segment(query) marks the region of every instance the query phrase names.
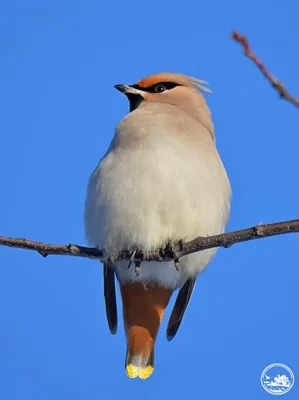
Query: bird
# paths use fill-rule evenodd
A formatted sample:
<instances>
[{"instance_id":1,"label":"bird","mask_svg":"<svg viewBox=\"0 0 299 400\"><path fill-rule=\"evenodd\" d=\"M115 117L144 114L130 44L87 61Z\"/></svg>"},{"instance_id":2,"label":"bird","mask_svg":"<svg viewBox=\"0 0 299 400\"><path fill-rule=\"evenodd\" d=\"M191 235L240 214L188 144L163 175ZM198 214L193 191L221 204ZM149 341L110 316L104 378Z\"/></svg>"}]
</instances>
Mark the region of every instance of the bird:
<instances>
[{"instance_id":1,"label":"bird","mask_svg":"<svg viewBox=\"0 0 299 400\"><path fill-rule=\"evenodd\" d=\"M115 276L119 283L127 348L125 362L125 368L128 378L148 379L154 371L154 350L156 338L166 309L173 293L178 289L178 294L171 312L165 335L169 341L176 336L193 292L198 274L203 272L216 253L215 248L183 256L175 266L173 261L146 261L149 255L167 243L182 243L198 237L220 234L224 232L230 213L231 185L225 168L217 149L212 116L203 92L208 92L207 82L180 73L166 72L151 75L141 79L135 84L118 84L114 87L126 96L129 102L129 113L118 123L108 149L89 178L85 206L85 234L88 245L103 250L106 255L103 264L104 295L108 325L112 334L116 334L118 321L115 282ZM117 260L117 255L125 249L131 254L131 261ZM135 263L134 258L136 251L142 252L145 261Z\"/></svg>"}]
</instances>

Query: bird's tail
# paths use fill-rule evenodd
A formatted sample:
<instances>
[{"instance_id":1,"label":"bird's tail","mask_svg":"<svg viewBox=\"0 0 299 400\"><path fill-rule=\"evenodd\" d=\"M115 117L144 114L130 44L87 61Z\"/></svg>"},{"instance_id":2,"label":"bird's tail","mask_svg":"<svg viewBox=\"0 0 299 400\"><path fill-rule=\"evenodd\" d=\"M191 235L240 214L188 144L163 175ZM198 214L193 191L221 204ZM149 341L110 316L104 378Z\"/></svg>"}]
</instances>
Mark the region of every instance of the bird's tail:
<instances>
[{"instance_id":1,"label":"bird's tail","mask_svg":"<svg viewBox=\"0 0 299 400\"><path fill-rule=\"evenodd\" d=\"M134 378L138 377L142 379L147 379L152 373L154 369L154 346L156 337L167 305L172 294L172 290L151 285L151 287L142 283L130 282L121 286L121 291L123 303L123 311L124 323L127 340L127 352L125 364L126 372L130 378Z\"/></svg>"},{"instance_id":2,"label":"bird's tail","mask_svg":"<svg viewBox=\"0 0 299 400\"><path fill-rule=\"evenodd\" d=\"M141 379L146 379L153 373L154 367L154 349L152 349L149 355L144 352L136 354L136 353L131 354L131 353L128 349L127 352L125 366L128 377L133 378L139 377Z\"/></svg>"}]
</instances>

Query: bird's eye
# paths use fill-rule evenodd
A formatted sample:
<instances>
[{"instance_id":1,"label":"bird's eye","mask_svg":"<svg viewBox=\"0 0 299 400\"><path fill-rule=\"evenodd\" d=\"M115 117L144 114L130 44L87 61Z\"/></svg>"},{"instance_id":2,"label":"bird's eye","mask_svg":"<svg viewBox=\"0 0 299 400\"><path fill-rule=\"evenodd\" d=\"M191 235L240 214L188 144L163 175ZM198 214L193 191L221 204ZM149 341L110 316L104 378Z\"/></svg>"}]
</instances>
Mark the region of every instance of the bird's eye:
<instances>
[{"instance_id":1,"label":"bird's eye","mask_svg":"<svg viewBox=\"0 0 299 400\"><path fill-rule=\"evenodd\" d=\"M161 93L165 91L166 89L166 87L162 84L160 83L155 85L154 90L156 93Z\"/></svg>"}]
</instances>

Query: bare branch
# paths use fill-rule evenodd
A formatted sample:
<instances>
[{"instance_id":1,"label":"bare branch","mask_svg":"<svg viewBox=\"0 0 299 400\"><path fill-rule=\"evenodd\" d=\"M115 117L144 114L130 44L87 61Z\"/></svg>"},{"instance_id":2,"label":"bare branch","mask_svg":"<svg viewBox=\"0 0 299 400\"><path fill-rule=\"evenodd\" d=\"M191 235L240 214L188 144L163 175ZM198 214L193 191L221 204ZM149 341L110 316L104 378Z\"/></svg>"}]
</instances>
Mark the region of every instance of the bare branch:
<instances>
[{"instance_id":1,"label":"bare branch","mask_svg":"<svg viewBox=\"0 0 299 400\"><path fill-rule=\"evenodd\" d=\"M283 234L299 232L299 219L282 222L260 225L241 230L208 237L198 237L191 241L184 243L180 241L177 243L168 243L160 249L153 252L145 258L143 254L137 250L132 260L132 253L126 250L122 251L114 261L119 260L131 260L140 261L144 260L153 261L167 261L174 260L178 262L179 258L185 255L212 248L221 247L227 248L237 243ZM45 257L49 255L64 255L81 257L104 260L104 251L72 244L66 245L59 245L43 243L21 238L12 238L0 236L0 245L29 250L33 250Z\"/></svg>"},{"instance_id":2,"label":"bare branch","mask_svg":"<svg viewBox=\"0 0 299 400\"><path fill-rule=\"evenodd\" d=\"M259 68L262 73L271 84L278 93L279 93L280 97L285 99L291 102L297 107L299 107L299 100L297 99L286 90L282 82L276 79L267 69L261 60L253 53L251 49L248 41L246 37L240 34L235 30L231 35L232 39L233 39L242 45L244 53L247 57L253 61L255 65Z\"/></svg>"}]
</instances>

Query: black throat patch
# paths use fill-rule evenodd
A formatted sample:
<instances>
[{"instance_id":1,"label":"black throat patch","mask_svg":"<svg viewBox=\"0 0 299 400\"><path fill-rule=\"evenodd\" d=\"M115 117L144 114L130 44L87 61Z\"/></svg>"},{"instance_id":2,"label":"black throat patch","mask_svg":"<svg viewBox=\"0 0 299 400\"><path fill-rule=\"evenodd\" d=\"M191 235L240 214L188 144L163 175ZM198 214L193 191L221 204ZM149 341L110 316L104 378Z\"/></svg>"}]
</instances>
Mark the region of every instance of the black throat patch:
<instances>
[{"instance_id":1,"label":"black throat patch","mask_svg":"<svg viewBox=\"0 0 299 400\"><path fill-rule=\"evenodd\" d=\"M142 102L144 100L142 96L137 94L127 93L126 95L130 103L130 112L131 112L138 108L139 106Z\"/></svg>"}]
</instances>

